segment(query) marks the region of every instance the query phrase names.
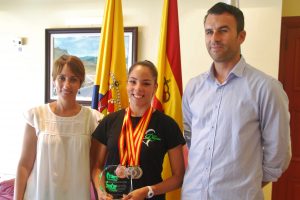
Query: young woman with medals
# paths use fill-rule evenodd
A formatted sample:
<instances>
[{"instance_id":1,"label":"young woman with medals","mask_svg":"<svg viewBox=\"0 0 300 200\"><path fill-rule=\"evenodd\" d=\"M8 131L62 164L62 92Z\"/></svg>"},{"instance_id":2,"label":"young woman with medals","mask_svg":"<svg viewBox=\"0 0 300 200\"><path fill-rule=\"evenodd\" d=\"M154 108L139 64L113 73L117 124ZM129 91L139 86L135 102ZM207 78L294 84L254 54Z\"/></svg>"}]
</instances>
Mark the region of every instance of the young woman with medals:
<instances>
[{"instance_id":1,"label":"young woman with medals","mask_svg":"<svg viewBox=\"0 0 300 200\"><path fill-rule=\"evenodd\" d=\"M98 195L98 199L108 199L139 200L146 199L165 200L165 193L181 187L184 173L184 165L182 147L185 143L185 141L179 127L173 119L159 111L154 109L151 104L157 88L157 70L153 63L149 61L142 61L134 64L129 70L127 88L130 103L128 108L107 115L101 122L93 133L91 152L91 157L92 177ZM168 178L162 181L161 173L163 169L163 162L166 152L168 155L172 171L172 175Z\"/></svg>"}]
</instances>

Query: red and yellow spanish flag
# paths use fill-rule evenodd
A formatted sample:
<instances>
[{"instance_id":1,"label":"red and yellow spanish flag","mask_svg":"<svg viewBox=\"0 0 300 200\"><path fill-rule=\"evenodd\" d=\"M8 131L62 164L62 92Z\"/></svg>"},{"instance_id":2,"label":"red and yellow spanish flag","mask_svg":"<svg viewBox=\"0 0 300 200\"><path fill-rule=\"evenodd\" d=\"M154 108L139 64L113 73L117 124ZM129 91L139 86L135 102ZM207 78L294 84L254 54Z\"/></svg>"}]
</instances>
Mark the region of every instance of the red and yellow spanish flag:
<instances>
[{"instance_id":1,"label":"red and yellow spanish flag","mask_svg":"<svg viewBox=\"0 0 300 200\"><path fill-rule=\"evenodd\" d=\"M104 114L110 113L119 110L128 106L128 100L126 88L126 81L127 77L126 66L125 54L124 33L123 20L122 7L121 0L107 0L104 13L103 24L101 31L100 43L99 50L99 54L97 62L97 67L96 71L95 84L93 90L92 104L92 108L97 109Z\"/></svg>"},{"instance_id":2,"label":"red and yellow spanish flag","mask_svg":"<svg viewBox=\"0 0 300 200\"><path fill-rule=\"evenodd\" d=\"M168 115L175 119L175 120L183 131L182 106L181 107L182 94L182 84L181 61L180 51L179 28L178 15L177 0L164 0L163 14L162 16L161 33L159 49L158 62L157 66L158 70L158 88L154 99L153 106ZM162 175L164 179L171 176L171 170L168 157L166 156L164 160L163 169ZM180 190L176 190L177 191L167 193L166 199L173 200L180 199Z\"/></svg>"}]
</instances>

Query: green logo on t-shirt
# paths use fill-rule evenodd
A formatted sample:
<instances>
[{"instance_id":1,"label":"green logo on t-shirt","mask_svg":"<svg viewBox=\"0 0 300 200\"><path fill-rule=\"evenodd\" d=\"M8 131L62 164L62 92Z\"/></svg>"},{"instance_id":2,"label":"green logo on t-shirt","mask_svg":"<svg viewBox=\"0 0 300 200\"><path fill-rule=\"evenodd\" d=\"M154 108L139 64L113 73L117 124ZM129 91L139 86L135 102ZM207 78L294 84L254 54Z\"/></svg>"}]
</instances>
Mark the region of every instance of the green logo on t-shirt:
<instances>
[{"instance_id":1,"label":"green logo on t-shirt","mask_svg":"<svg viewBox=\"0 0 300 200\"><path fill-rule=\"evenodd\" d=\"M145 136L143 140L143 144L144 142L148 147L150 142L159 141L161 140L157 135L154 129L148 129L145 134Z\"/></svg>"}]
</instances>

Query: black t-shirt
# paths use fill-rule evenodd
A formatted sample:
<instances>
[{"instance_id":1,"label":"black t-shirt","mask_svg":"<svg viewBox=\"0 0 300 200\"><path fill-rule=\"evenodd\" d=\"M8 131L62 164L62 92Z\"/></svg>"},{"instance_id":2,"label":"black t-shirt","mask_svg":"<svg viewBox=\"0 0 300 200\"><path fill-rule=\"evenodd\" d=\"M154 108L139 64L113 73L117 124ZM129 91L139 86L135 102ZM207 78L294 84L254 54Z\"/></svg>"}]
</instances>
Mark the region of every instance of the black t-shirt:
<instances>
[{"instance_id":1,"label":"black t-shirt","mask_svg":"<svg viewBox=\"0 0 300 200\"><path fill-rule=\"evenodd\" d=\"M162 181L161 174L164 157L168 150L180 145L186 144L181 131L175 120L159 111L155 110L153 113L144 137L140 157L140 166L144 172L141 178L133 180L133 190L144 186L157 184ZM125 113L124 109L108 115L102 120L94 132L93 137L101 143L107 146L108 154L106 164L106 166L120 164L118 145L119 135L120 135ZM142 117L131 117L132 125L134 129ZM155 196L151 199L165 199L165 195L160 195L159 196Z\"/></svg>"}]
</instances>

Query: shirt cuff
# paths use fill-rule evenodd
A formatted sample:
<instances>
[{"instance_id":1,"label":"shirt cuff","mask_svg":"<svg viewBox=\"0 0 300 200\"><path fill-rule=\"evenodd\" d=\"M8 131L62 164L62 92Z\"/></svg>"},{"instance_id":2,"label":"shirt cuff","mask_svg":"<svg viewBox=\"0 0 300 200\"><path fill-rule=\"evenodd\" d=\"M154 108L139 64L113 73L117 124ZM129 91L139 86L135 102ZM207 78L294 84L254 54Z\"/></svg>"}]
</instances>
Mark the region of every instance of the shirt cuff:
<instances>
[{"instance_id":1,"label":"shirt cuff","mask_svg":"<svg viewBox=\"0 0 300 200\"><path fill-rule=\"evenodd\" d=\"M282 170L280 169L273 168L267 167L263 167L263 180L261 181L266 182L276 182L281 175L282 174Z\"/></svg>"}]
</instances>

